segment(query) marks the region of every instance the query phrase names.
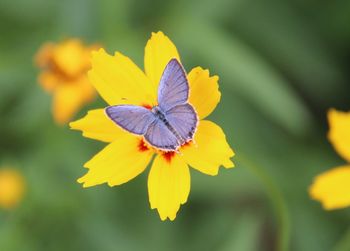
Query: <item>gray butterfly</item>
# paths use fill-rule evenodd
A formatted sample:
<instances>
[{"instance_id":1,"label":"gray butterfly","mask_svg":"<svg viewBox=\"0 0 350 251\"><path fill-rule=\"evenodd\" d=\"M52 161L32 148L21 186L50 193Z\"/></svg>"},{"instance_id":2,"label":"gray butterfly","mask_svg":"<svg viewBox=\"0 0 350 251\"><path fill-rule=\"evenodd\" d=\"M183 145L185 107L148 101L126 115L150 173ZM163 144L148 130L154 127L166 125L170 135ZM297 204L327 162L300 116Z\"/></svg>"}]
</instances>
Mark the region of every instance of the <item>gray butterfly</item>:
<instances>
[{"instance_id":1,"label":"gray butterfly","mask_svg":"<svg viewBox=\"0 0 350 251\"><path fill-rule=\"evenodd\" d=\"M161 77L158 89L158 105L148 109L142 106L128 105L122 105L110 106L105 109L107 116L122 128L136 135L143 135L145 140L154 147L164 151L176 151L184 144L192 140L198 123L198 117L196 112L192 106L188 103L189 93L189 85L187 80L185 71L177 59L171 59L166 66L164 71Z\"/></svg>"}]
</instances>

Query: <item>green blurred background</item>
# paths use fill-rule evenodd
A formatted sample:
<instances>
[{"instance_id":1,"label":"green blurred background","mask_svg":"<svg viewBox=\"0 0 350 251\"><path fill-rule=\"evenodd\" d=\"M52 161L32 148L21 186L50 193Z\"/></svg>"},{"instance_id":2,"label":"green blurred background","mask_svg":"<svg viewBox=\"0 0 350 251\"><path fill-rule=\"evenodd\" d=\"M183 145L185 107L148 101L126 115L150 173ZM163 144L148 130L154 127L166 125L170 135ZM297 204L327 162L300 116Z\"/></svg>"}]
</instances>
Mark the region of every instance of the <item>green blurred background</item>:
<instances>
[{"instance_id":1,"label":"green blurred background","mask_svg":"<svg viewBox=\"0 0 350 251\"><path fill-rule=\"evenodd\" d=\"M0 251L81 250L87 251L142 250L243 250L296 250L301 251L350 250L349 209L325 212L319 203L308 198L307 189L316 174L343 163L326 139L327 126L326 112L329 107L350 110L349 90L350 74L350 2L345 0L323 1L240 0L148 1L126 0L66 0L58 1L36 0L0 0L0 164L15 166L23 172L27 180L27 193L20 206L11 212L0 211ZM72 37L80 37L87 43L99 42L111 53L117 50L129 56L142 67L144 46L152 31L159 30L168 35L177 46L187 70L199 65L220 76L221 102L210 118L222 126L236 154L234 158L237 168L221 171L217 177L208 177L191 169L192 185L188 203L182 206L175 222L161 222L156 211L149 209L147 190L147 172L123 186L110 188L106 184L84 190L75 180L87 171L81 166L105 144L84 138L79 133L54 124L51 113L51 97L40 88L36 80L38 72L33 63L33 56L42 43ZM106 105L99 97L95 102L82 109L76 118L83 116L88 109L102 107Z\"/></svg>"}]
</instances>

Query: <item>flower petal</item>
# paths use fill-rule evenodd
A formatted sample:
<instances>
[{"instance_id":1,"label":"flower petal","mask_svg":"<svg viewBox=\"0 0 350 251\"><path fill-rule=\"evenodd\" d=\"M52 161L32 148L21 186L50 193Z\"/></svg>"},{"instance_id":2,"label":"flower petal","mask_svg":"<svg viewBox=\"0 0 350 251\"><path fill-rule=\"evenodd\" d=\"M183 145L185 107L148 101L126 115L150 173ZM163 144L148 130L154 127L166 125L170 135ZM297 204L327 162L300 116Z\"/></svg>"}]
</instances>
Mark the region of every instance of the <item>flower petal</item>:
<instances>
[{"instance_id":1,"label":"flower petal","mask_svg":"<svg viewBox=\"0 0 350 251\"><path fill-rule=\"evenodd\" d=\"M88 114L83 118L73 122L69 123L71 129L78 130L82 131L83 135L88 138L99 140L105 142L111 142L119 138L123 134L127 133L119 127L115 125L113 121L106 116L104 109L96 109L88 112Z\"/></svg>"},{"instance_id":2,"label":"flower petal","mask_svg":"<svg viewBox=\"0 0 350 251\"><path fill-rule=\"evenodd\" d=\"M90 49L84 46L81 40L77 39L69 39L65 41L56 45L53 51L52 59L57 67L66 75L72 77L78 76L84 72L86 72L90 67Z\"/></svg>"},{"instance_id":3,"label":"flower petal","mask_svg":"<svg viewBox=\"0 0 350 251\"><path fill-rule=\"evenodd\" d=\"M328 137L333 146L338 153L340 155L349 162L350 162L350 112L344 112L338 111L334 109L330 109L328 113L328 118L330 129L328 135Z\"/></svg>"},{"instance_id":4,"label":"flower petal","mask_svg":"<svg viewBox=\"0 0 350 251\"><path fill-rule=\"evenodd\" d=\"M171 59L175 58L180 62L180 58L177 50L175 46L170 39L166 36L160 31L156 33L152 33L151 37L148 41L145 48L145 53L144 62L145 72L148 77L151 81L153 85L153 91L157 94L158 85L162 74L167 64Z\"/></svg>"},{"instance_id":5,"label":"flower petal","mask_svg":"<svg viewBox=\"0 0 350 251\"><path fill-rule=\"evenodd\" d=\"M61 83L60 80L59 76L56 75L50 71L43 71L43 72L39 74L38 81L42 88L49 93L52 93L55 89Z\"/></svg>"},{"instance_id":6,"label":"flower petal","mask_svg":"<svg viewBox=\"0 0 350 251\"><path fill-rule=\"evenodd\" d=\"M219 90L218 80L218 76L214 76L210 77L209 70L205 70L200 67L197 67L192 69L190 73L188 74L188 78L190 89L189 101L195 108L197 112L200 119L203 119L209 115L216 107L220 100L221 94Z\"/></svg>"},{"instance_id":7,"label":"flower petal","mask_svg":"<svg viewBox=\"0 0 350 251\"><path fill-rule=\"evenodd\" d=\"M317 176L314 181L309 190L310 196L314 199L320 201L325 209L329 210L342 208L350 206L350 165L346 165L335 168L325 172Z\"/></svg>"},{"instance_id":8,"label":"flower petal","mask_svg":"<svg viewBox=\"0 0 350 251\"><path fill-rule=\"evenodd\" d=\"M101 49L92 53L92 70L89 71L89 79L105 101L111 105L126 104L133 104L138 105L153 104L155 101L155 93L153 93L150 81L140 69L127 57L118 52L113 56L108 55L103 49Z\"/></svg>"},{"instance_id":9,"label":"flower petal","mask_svg":"<svg viewBox=\"0 0 350 251\"><path fill-rule=\"evenodd\" d=\"M89 169L88 173L79 179L78 182L83 184L84 187L88 187L93 186L107 182L109 186L119 185L127 182L143 172L152 158L153 152L149 148L145 148L144 144L140 145L141 139L128 133L124 133L115 141L106 146L104 149L97 154L83 166Z\"/></svg>"},{"instance_id":10,"label":"flower petal","mask_svg":"<svg viewBox=\"0 0 350 251\"><path fill-rule=\"evenodd\" d=\"M34 59L37 66L43 68L48 67L52 59L53 53L55 46L53 43L45 43L45 44L41 46L41 47L36 54Z\"/></svg>"},{"instance_id":11,"label":"flower petal","mask_svg":"<svg viewBox=\"0 0 350 251\"><path fill-rule=\"evenodd\" d=\"M11 209L18 205L18 204L21 200L23 197L25 190L26 186L25 184L25 180L22 174L18 171L16 169L10 168L5 167L0 169L0 208L9 209Z\"/></svg>"},{"instance_id":12,"label":"flower petal","mask_svg":"<svg viewBox=\"0 0 350 251\"><path fill-rule=\"evenodd\" d=\"M183 156L188 164L195 169L203 173L210 175L217 175L220 165L222 165L226 168L230 168L234 167L234 163L229 159L234 156L234 153L228 144L224 133L220 127L214 123L210 121L203 120L199 123L197 131L194 138L194 143L190 143L190 145L182 147L180 151L183 153Z\"/></svg>"},{"instance_id":13,"label":"flower petal","mask_svg":"<svg viewBox=\"0 0 350 251\"><path fill-rule=\"evenodd\" d=\"M59 124L63 124L67 123L84 104L92 101L95 96L95 92L93 88L90 84L85 76L84 76L79 79L73 82L64 83L56 87L54 92L53 105L53 114L55 121Z\"/></svg>"},{"instance_id":14,"label":"flower petal","mask_svg":"<svg viewBox=\"0 0 350 251\"><path fill-rule=\"evenodd\" d=\"M155 159L148 177L148 188L150 205L152 209L157 209L160 216L161 220L165 220L168 218L174 220L181 204L184 204L187 200L190 189L190 175L188 166L179 156L175 155L170 160L159 154Z\"/></svg>"}]
</instances>

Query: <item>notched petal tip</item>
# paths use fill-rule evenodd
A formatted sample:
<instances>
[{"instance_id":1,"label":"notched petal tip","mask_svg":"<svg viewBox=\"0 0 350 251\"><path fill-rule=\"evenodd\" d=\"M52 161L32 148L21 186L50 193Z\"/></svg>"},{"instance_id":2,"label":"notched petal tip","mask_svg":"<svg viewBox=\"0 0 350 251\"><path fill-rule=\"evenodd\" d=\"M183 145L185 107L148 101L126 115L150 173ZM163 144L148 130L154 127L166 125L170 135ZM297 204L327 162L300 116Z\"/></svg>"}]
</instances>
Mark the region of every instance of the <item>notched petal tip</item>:
<instances>
[{"instance_id":1,"label":"notched petal tip","mask_svg":"<svg viewBox=\"0 0 350 251\"><path fill-rule=\"evenodd\" d=\"M349 185L350 175L350 165L333 168L315 177L313 182L309 189L309 194L312 199L316 200L321 202L324 209L327 210L331 210L344 208L350 206L350 189Z\"/></svg>"},{"instance_id":2,"label":"notched petal tip","mask_svg":"<svg viewBox=\"0 0 350 251\"><path fill-rule=\"evenodd\" d=\"M155 32L150 33L152 34L152 36L156 35L160 35L165 36L163 32L159 30Z\"/></svg>"},{"instance_id":3,"label":"notched petal tip","mask_svg":"<svg viewBox=\"0 0 350 251\"><path fill-rule=\"evenodd\" d=\"M101 48L94 50L91 51L92 58L93 57L95 57L102 53L105 54L107 54L104 48L101 47Z\"/></svg>"},{"instance_id":4,"label":"notched petal tip","mask_svg":"<svg viewBox=\"0 0 350 251\"><path fill-rule=\"evenodd\" d=\"M162 156L158 155L154 160L148 179L148 189L150 205L152 209L157 209L159 215L162 220L171 219L169 220L174 220L181 204L184 204L187 200L190 189L190 175L189 168L185 162L179 157L174 157L170 163L165 160Z\"/></svg>"},{"instance_id":5,"label":"notched petal tip","mask_svg":"<svg viewBox=\"0 0 350 251\"><path fill-rule=\"evenodd\" d=\"M228 160L226 161L228 162L223 163L223 166L227 169L234 168L235 166L235 165L230 159ZM231 158L234 156L229 157Z\"/></svg>"},{"instance_id":6,"label":"notched petal tip","mask_svg":"<svg viewBox=\"0 0 350 251\"><path fill-rule=\"evenodd\" d=\"M73 121L69 123L69 128L72 130L80 130L78 129L79 121L82 119L78 119L80 120Z\"/></svg>"},{"instance_id":7,"label":"notched petal tip","mask_svg":"<svg viewBox=\"0 0 350 251\"><path fill-rule=\"evenodd\" d=\"M170 221L174 221L177 215L176 214L168 217Z\"/></svg>"},{"instance_id":8,"label":"notched petal tip","mask_svg":"<svg viewBox=\"0 0 350 251\"><path fill-rule=\"evenodd\" d=\"M147 45L149 42L153 42L150 40L165 39L170 40L168 36L167 36L161 31L157 31L155 32L151 32L151 35L150 39L147 41Z\"/></svg>"},{"instance_id":9,"label":"notched petal tip","mask_svg":"<svg viewBox=\"0 0 350 251\"><path fill-rule=\"evenodd\" d=\"M230 159L233 158L235 155L235 153L229 145L228 148L229 146L228 155L228 159L225 161L224 161L222 165L227 169L234 168L235 166L234 162Z\"/></svg>"},{"instance_id":10,"label":"notched petal tip","mask_svg":"<svg viewBox=\"0 0 350 251\"><path fill-rule=\"evenodd\" d=\"M81 177L76 180L77 182L77 183L81 184L83 188L88 188L94 185L89 185L85 180L85 176L87 175L85 175Z\"/></svg>"},{"instance_id":11,"label":"notched petal tip","mask_svg":"<svg viewBox=\"0 0 350 251\"><path fill-rule=\"evenodd\" d=\"M328 139L332 144L334 148L338 153L341 156L346 160L350 162L350 147L349 149L350 141L350 112L345 112L336 110L332 108L328 112L328 118L329 126Z\"/></svg>"},{"instance_id":12,"label":"notched petal tip","mask_svg":"<svg viewBox=\"0 0 350 251\"><path fill-rule=\"evenodd\" d=\"M162 74L166 66L170 60L176 58L180 63L180 57L176 47L173 43L163 32L160 31L155 33L153 32L145 47L144 66L146 74L151 81L153 86L153 90L156 94L159 82Z\"/></svg>"},{"instance_id":13,"label":"notched petal tip","mask_svg":"<svg viewBox=\"0 0 350 251\"><path fill-rule=\"evenodd\" d=\"M158 209L158 214L161 220L162 221L164 221L168 220L173 221L175 220L177 216L177 212L174 214L169 215L167 214L162 214Z\"/></svg>"},{"instance_id":14,"label":"notched petal tip","mask_svg":"<svg viewBox=\"0 0 350 251\"><path fill-rule=\"evenodd\" d=\"M226 168L230 168L235 167L231 159L234 155L234 153L230 146L227 142L226 137L221 127L212 122L207 120L202 120L199 124L197 132L195 136L195 141L198 147L195 147L192 145L183 149L184 157L189 165L195 169L205 174L214 176L218 174L220 166L224 166Z\"/></svg>"},{"instance_id":15,"label":"notched petal tip","mask_svg":"<svg viewBox=\"0 0 350 251\"><path fill-rule=\"evenodd\" d=\"M190 92L189 101L195 108L197 112L200 119L203 119L212 113L215 108L220 101L221 97L221 93L219 90L219 86L218 82L219 78L217 75L211 76L208 69L204 69L200 67L194 67L188 75L188 79L190 88Z\"/></svg>"}]
</instances>

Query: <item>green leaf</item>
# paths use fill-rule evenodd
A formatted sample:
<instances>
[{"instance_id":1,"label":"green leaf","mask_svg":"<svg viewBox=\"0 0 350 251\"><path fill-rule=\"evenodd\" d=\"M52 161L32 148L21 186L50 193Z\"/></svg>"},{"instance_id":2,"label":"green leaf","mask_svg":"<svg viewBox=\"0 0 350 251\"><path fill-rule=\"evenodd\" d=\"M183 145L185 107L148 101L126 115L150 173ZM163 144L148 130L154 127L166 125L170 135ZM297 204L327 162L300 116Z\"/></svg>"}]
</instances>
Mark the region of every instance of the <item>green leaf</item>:
<instances>
[{"instance_id":1,"label":"green leaf","mask_svg":"<svg viewBox=\"0 0 350 251\"><path fill-rule=\"evenodd\" d=\"M290 86L286 80L265 60L236 37L229 35L218 27L203 22L199 23L191 19L186 19L183 24L178 26L183 28L177 30L177 39L187 46L187 51L198 56L204 60L210 67L212 74L218 74L221 79L221 84L230 88L236 93L242 96L254 105L269 118L290 132L297 135L305 134L309 130L312 123L312 118L308 110L301 99ZM187 34L191 34L191 37L197 39L189 39ZM206 42L200 42L201 39Z\"/></svg>"}]
</instances>

